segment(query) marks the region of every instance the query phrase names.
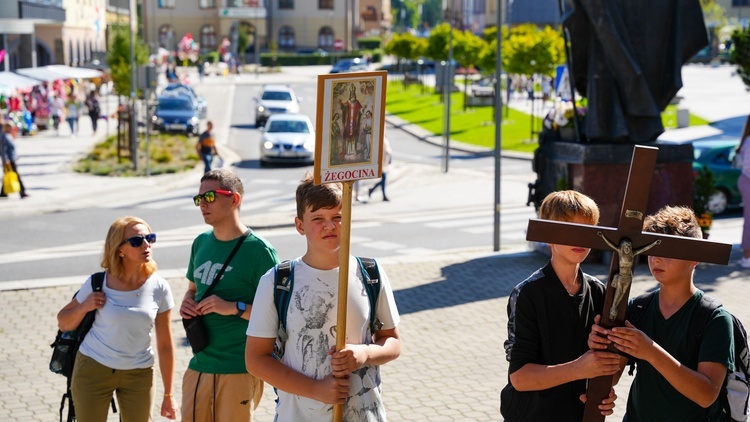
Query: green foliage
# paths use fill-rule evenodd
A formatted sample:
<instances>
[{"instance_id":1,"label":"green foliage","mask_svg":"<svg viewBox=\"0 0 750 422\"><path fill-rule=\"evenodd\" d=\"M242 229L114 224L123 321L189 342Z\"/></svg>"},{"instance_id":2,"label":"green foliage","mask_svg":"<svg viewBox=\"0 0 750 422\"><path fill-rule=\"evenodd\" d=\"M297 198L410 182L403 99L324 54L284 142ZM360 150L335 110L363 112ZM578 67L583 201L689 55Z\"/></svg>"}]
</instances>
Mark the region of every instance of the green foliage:
<instances>
[{"instance_id":1,"label":"green foliage","mask_svg":"<svg viewBox=\"0 0 750 422\"><path fill-rule=\"evenodd\" d=\"M693 207L695 214L699 217L704 214L711 214L708 208L708 202L710 198L716 191L715 185L716 179L712 171L707 166L703 166L696 174L694 186L694 203Z\"/></svg>"},{"instance_id":2,"label":"green foliage","mask_svg":"<svg viewBox=\"0 0 750 422\"><path fill-rule=\"evenodd\" d=\"M91 152L81 159L74 167L74 171L82 173L88 173L101 176L118 176L123 177L144 176L146 171L146 144L143 139L139 144L139 157L138 171L135 172L127 151L121 151L125 156L119 161L117 155L117 136L110 136L100 143L94 146ZM195 148L195 141L183 135L162 134L157 136L152 136L149 141L150 175L182 172L192 170L199 161Z\"/></svg>"},{"instance_id":3,"label":"green foliage","mask_svg":"<svg viewBox=\"0 0 750 422\"><path fill-rule=\"evenodd\" d=\"M110 47L107 55L107 59L111 70L111 75L114 87L114 91L121 95L129 96L131 91L130 42L129 27L115 25L110 27L114 33ZM139 36L135 41L134 52L135 50L135 62L136 66L145 65L148 61L148 47Z\"/></svg>"},{"instance_id":4,"label":"green foliage","mask_svg":"<svg viewBox=\"0 0 750 422\"><path fill-rule=\"evenodd\" d=\"M740 76L747 90L750 91L750 28L738 30L733 33L731 37L735 48L731 51L729 62L737 66L737 72Z\"/></svg>"},{"instance_id":5,"label":"green foliage","mask_svg":"<svg viewBox=\"0 0 750 422\"><path fill-rule=\"evenodd\" d=\"M524 24L512 29L507 41L503 41L503 67L510 73L527 75L538 74L553 76L556 66L563 63L565 58L564 47L564 39L559 31L548 26L541 29L532 24ZM489 59L487 52L482 63Z\"/></svg>"},{"instance_id":6,"label":"green foliage","mask_svg":"<svg viewBox=\"0 0 750 422\"><path fill-rule=\"evenodd\" d=\"M480 56L486 49L488 44L482 39L475 35L471 31L468 30L464 31L455 31L461 34L454 48L454 57L457 62L464 67L469 68L475 67L479 64Z\"/></svg>"},{"instance_id":7,"label":"green foliage","mask_svg":"<svg viewBox=\"0 0 750 422\"><path fill-rule=\"evenodd\" d=\"M245 25L239 25L237 29L238 31L238 49L240 61L244 64L244 54L249 46L249 40L248 27Z\"/></svg>"},{"instance_id":8,"label":"green foliage","mask_svg":"<svg viewBox=\"0 0 750 422\"><path fill-rule=\"evenodd\" d=\"M381 47L382 41L380 37L371 37L363 38L365 37L357 39L357 44L360 49L364 49L371 50L377 49Z\"/></svg>"},{"instance_id":9,"label":"green foliage","mask_svg":"<svg viewBox=\"0 0 750 422\"><path fill-rule=\"evenodd\" d=\"M450 33L451 29L450 25L446 23L443 23L436 26L432 31L428 39L428 44L425 52L426 56L436 61L443 61L448 59ZM453 41L453 45L455 45L456 40L454 37ZM454 36L455 34L457 31L454 31Z\"/></svg>"},{"instance_id":10,"label":"green foliage","mask_svg":"<svg viewBox=\"0 0 750 422\"><path fill-rule=\"evenodd\" d=\"M415 36L408 32L405 32L400 34L395 34L389 42L385 45L384 50L386 54L396 56L399 60L404 59L415 59L419 56L414 54L416 53L419 47L418 45L419 41Z\"/></svg>"}]
</instances>

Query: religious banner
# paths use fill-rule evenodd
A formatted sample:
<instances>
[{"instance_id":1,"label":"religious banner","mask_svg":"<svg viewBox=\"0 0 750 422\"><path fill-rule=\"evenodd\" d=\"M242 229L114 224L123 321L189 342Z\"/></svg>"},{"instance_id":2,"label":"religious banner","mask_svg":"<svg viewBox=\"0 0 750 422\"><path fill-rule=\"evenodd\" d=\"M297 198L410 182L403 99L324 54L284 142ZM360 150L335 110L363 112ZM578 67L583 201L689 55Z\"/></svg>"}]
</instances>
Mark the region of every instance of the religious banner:
<instances>
[{"instance_id":1,"label":"religious banner","mask_svg":"<svg viewBox=\"0 0 750 422\"><path fill-rule=\"evenodd\" d=\"M318 75L318 89L314 178L315 184L381 178L382 150L384 131L385 100L387 72L383 71Z\"/></svg>"}]
</instances>

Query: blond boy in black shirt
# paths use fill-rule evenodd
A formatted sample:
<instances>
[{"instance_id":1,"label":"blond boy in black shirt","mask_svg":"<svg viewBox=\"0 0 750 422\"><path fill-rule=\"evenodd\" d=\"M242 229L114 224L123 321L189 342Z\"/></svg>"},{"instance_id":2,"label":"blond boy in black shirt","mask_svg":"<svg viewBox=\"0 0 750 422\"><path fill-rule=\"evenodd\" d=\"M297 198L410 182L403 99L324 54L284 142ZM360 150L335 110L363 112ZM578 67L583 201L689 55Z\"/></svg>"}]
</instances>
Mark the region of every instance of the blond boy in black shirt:
<instances>
[{"instance_id":1,"label":"blond boy in black shirt","mask_svg":"<svg viewBox=\"0 0 750 422\"><path fill-rule=\"evenodd\" d=\"M501 412L506 422L533 421L582 421L586 386L586 379L616 373L619 368L619 356L615 353L588 350L587 339L595 317L603 307L605 287L597 278L581 272L580 265L590 252L590 248L550 244L551 261L515 287L508 299L508 337L504 344L509 365L509 380L501 395ZM599 208L592 199L577 191L556 191L546 197L539 210L540 218L573 223L597 225L599 217ZM613 414L615 396L613 391L598 407L603 415Z\"/></svg>"}]
</instances>

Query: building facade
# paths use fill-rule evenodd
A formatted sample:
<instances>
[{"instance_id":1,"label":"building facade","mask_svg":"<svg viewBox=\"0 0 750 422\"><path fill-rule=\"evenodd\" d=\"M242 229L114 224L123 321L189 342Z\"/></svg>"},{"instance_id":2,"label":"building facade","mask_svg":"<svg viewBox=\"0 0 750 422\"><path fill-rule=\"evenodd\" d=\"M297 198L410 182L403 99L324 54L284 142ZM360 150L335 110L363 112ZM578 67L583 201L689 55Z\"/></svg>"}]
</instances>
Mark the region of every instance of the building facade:
<instances>
[{"instance_id":1,"label":"building facade","mask_svg":"<svg viewBox=\"0 0 750 422\"><path fill-rule=\"evenodd\" d=\"M280 51L294 51L323 49L327 51L356 48L356 39L361 36L383 34L390 26L390 2L386 0L152 0L142 0L143 31L145 39L153 49L163 48L170 51L175 51L181 39L188 33L198 42L203 53L217 50L225 39L229 42L227 50L238 54L251 55L256 51L267 51L275 47ZM237 51L240 28L244 28L249 37L246 51Z\"/></svg>"},{"instance_id":2,"label":"building facade","mask_svg":"<svg viewBox=\"0 0 750 422\"><path fill-rule=\"evenodd\" d=\"M24 68L54 64L64 64L79 66L89 62L96 53L105 50L105 38L106 22L104 18L105 0L5 0L0 3L0 31L2 37L0 49L5 51L2 70L6 71Z\"/></svg>"}]
</instances>

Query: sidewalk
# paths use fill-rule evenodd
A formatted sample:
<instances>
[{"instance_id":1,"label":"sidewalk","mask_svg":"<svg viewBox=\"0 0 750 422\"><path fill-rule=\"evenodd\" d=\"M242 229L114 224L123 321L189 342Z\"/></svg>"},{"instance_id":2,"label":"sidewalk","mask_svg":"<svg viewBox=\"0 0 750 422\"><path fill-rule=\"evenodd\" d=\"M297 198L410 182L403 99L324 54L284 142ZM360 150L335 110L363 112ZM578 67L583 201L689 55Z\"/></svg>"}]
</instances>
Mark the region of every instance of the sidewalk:
<instances>
[{"instance_id":1,"label":"sidewalk","mask_svg":"<svg viewBox=\"0 0 750 422\"><path fill-rule=\"evenodd\" d=\"M547 258L529 252L492 253L487 251L457 250L450 254L388 258L380 260L392 281L402 319L400 327L403 347L402 357L382 367L383 389L389 421L499 421L499 395L508 378L503 346L507 327L506 298L512 287L545 263ZM0 319L0 331L5 335L0 350L0 421L16 422L57 420L60 400L65 387L64 378L51 373L47 368L51 354L50 344L56 335L56 312L69 300L79 285L64 285L43 288L0 291L0 299L4 304ZM73 139L44 134L18 140L21 178L34 181L29 199L11 198L0 202L0 227L10 216L87 207L114 198L130 188L162 190L197 184L202 169L185 174L153 177L149 180L101 178L71 173L70 164L74 158L89 151L98 138L90 137L90 124L84 116L79 135ZM750 273L732 264L725 266L701 264L696 273L696 285L717 298L746 324L750 324L749 290ZM179 317L174 310L172 326L176 345L175 393L179 404L181 378L190 356ZM634 270L635 275L631 296L655 287L646 265L640 264ZM267 386L255 420L265 422L273 421L273 390ZM607 420L622 420L631 378L624 374L617 391L619 398L615 415ZM186 289L186 279L174 273L168 277L177 303ZM609 265L586 265L586 271L605 280ZM218 95L224 100L212 104L228 104L225 90L205 90L204 95ZM272 77L273 81L307 77L283 73ZM227 80L205 80L205 86L232 85ZM154 382L156 398L164 392L158 373ZM242 75L240 83L255 83L252 75ZM226 137L226 128L217 127L217 138ZM739 252L734 249L731 262L739 259ZM163 420L154 409L155 421ZM111 415L109 421L118 421L117 415ZM389 122L399 126L390 116Z\"/></svg>"}]
</instances>

